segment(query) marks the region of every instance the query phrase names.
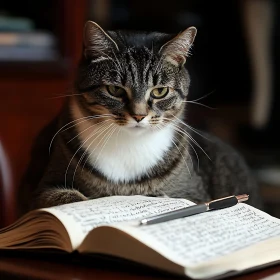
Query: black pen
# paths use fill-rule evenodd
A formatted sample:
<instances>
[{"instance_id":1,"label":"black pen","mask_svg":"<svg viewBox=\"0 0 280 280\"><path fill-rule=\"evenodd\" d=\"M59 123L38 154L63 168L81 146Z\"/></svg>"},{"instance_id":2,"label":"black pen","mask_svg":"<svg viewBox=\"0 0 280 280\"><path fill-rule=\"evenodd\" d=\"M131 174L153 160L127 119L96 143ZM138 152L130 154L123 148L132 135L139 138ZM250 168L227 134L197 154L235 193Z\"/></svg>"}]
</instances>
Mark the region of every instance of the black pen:
<instances>
[{"instance_id":1,"label":"black pen","mask_svg":"<svg viewBox=\"0 0 280 280\"><path fill-rule=\"evenodd\" d=\"M226 197L208 202L207 203L199 204L169 212L150 217L145 218L140 221L140 225L148 225L155 224L172 220L189 216L205 212L211 210L215 210L230 207L235 205L238 203L243 202L248 200L249 196L250 195L244 194L243 195L239 195L235 196L236 195Z\"/></svg>"}]
</instances>

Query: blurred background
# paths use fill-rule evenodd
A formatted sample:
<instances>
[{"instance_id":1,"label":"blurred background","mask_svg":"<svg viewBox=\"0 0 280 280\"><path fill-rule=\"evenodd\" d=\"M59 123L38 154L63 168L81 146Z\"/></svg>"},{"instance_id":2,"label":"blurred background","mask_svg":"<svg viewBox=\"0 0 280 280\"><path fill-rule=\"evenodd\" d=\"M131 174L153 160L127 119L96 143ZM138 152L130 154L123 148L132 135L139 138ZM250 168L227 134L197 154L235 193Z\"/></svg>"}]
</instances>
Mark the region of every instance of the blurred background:
<instances>
[{"instance_id":1,"label":"blurred background","mask_svg":"<svg viewBox=\"0 0 280 280\"><path fill-rule=\"evenodd\" d=\"M265 211L280 218L280 135L278 131L280 127L280 106L279 87L280 55L279 51L280 37L280 2L271 0L210 0L174 0L170 1L150 0L133 1L125 0L25 0L21 1L9 0L2 0L0 6L0 177L0 225L8 224L15 219L15 196L24 172L30 159L30 149L37 134L59 111L65 97L71 90L77 63L81 55L83 26L86 20L94 20L105 29L133 29L177 33L192 25L197 26L198 32L191 56L186 62L192 79L189 99L202 105L191 103L188 108L188 122L196 128L210 131L232 145L242 153L259 183L265 204Z\"/></svg>"}]
</instances>

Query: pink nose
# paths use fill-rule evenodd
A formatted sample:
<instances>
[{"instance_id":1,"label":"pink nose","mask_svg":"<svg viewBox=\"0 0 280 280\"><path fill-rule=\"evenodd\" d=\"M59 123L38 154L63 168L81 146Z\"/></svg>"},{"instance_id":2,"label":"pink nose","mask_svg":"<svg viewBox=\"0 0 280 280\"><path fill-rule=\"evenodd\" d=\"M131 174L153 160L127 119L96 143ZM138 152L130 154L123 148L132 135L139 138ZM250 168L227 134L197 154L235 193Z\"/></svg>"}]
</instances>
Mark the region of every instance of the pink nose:
<instances>
[{"instance_id":1,"label":"pink nose","mask_svg":"<svg viewBox=\"0 0 280 280\"><path fill-rule=\"evenodd\" d=\"M138 123L143 120L146 116L147 115L133 115L132 118L134 118Z\"/></svg>"}]
</instances>

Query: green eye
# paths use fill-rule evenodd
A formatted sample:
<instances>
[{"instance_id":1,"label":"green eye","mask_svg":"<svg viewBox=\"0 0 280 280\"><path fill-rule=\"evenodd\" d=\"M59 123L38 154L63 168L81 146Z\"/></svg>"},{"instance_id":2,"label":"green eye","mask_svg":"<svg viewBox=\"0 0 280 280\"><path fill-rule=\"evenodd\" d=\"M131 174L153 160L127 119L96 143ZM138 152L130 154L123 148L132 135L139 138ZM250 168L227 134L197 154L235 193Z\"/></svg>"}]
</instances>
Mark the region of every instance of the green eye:
<instances>
[{"instance_id":1,"label":"green eye","mask_svg":"<svg viewBox=\"0 0 280 280\"><path fill-rule=\"evenodd\" d=\"M156 88L151 91L151 96L156 99L159 99L164 97L168 94L169 90L169 88L167 87L163 87L161 88Z\"/></svg>"},{"instance_id":2,"label":"green eye","mask_svg":"<svg viewBox=\"0 0 280 280\"><path fill-rule=\"evenodd\" d=\"M112 96L119 97L125 94L125 90L123 88L111 85L107 86L106 87L107 90Z\"/></svg>"}]
</instances>

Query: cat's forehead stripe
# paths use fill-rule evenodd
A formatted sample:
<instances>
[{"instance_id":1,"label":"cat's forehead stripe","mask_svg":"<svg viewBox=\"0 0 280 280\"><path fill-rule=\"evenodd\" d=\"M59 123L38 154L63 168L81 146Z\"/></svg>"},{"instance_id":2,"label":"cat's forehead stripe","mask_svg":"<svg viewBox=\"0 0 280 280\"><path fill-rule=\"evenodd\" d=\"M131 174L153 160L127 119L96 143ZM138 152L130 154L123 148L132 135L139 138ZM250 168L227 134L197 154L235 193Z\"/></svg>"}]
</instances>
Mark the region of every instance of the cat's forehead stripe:
<instances>
[{"instance_id":1,"label":"cat's forehead stripe","mask_svg":"<svg viewBox=\"0 0 280 280\"><path fill-rule=\"evenodd\" d=\"M120 79L122 81L122 85L133 88L135 92L140 94L148 88L152 86L156 85L156 83L159 79L158 74L153 71L153 59L152 54L146 47L141 49L129 49L129 51L123 55L125 61L124 62L126 66L125 73Z\"/></svg>"}]
</instances>

